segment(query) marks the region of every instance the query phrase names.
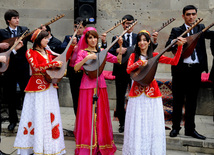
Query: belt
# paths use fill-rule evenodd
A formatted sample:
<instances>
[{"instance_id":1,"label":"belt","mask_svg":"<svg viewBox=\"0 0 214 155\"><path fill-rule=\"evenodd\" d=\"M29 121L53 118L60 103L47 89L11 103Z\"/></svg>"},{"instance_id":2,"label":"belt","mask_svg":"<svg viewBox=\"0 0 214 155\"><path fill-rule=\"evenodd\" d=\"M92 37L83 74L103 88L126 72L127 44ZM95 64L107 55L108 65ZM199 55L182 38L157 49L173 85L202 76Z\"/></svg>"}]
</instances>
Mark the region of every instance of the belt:
<instances>
[{"instance_id":1,"label":"belt","mask_svg":"<svg viewBox=\"0 0 214 155\"><path fill-rule=\"evenodd\" d=\"M184 65L190 68L199 66L199 63L188 63L190 64L184 63Z\"/></svg>"}]
</instances>

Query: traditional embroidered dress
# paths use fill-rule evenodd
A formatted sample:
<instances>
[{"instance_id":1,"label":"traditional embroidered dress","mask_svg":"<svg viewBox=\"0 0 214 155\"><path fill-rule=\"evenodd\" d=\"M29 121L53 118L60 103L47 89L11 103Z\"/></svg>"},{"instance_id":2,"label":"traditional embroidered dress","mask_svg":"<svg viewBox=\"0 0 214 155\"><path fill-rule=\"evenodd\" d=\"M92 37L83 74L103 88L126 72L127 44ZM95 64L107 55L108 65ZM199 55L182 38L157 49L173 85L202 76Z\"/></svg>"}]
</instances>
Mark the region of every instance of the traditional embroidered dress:
<instances>
[{"instance_id":1,"label":"traditional embroidered dress","mask_svg":"<svg viewBox=\"0 0 214 155\"><path fill-rule=\"evenodd\" d=\"M91 132L92 114L92 107L94 91L96 87L96 78L91 79L84 73L82 78L79 95L78 109L77 112L75 128L74 132L76 140L76 145L75 154L82 155L89 155L90 153ZM107 88L103 74L101 74L98 79L98 95L97 108L97 112L94 118L94 122L93 143L93 155L100 153L100 154L105 155L113 155L116 150L116 147L114 143L113 137L113 133L110 115L109 103L108 99ZM87 51L83 50L78 53L76 64L81 61L88 55ZM107 62L117 63L117 57L109 53L107 55Z\"/></svg>"},{"instance_id":2,"label":"traditional embroidered dress","mask_svg":"<svg viewBox=\"0 0 214 155\"><path fill-rule=\"evenodd\" d=\"M55 155L55 154L60 155L66 153L65 149L64 138L60 113L57 91L52 84L48 83L45 79L42 73L46 73L45 72L47 68L55 67L59 67L62 65L56 61L52 61L53 55L52 57L51 52L46 50L47 54L47 57L45 57L39 52L35 50L29 49L26 53L27 59L31 67L32 75L24 92L26 92L20 121L17 135L15 140L14 147L18 149L16 153L23 155L28 155L34 153L34 154ZM73 48L72 46L70 51L71 52Z\"/></svg>"},{"instance_id":3,"label":"traditional embroidered dress","mask_svg":"<svg viewBox=\"0 0 214 155\"><path fill-rule=\"evenodd\" d=\"M135 81L134 81L131 89L129 94L128 107L127 105L125 124L124 140L123 151L123 155L166 155L165 129L163 108L162 101L162 96L157 83L155 79L148 86L144 87ZM135 62L135 53L132 53L129 59L127 69L127 71L130 75L130 72L143 65L145 61L145 57L141 56L139 60ZM174 58L169 58L165 56L161 56L159 60L160 63L170 64L173 65L177 65L181 54L182 46L179 46L176 54ZM153 57L157 55L159 53L153 53Z\"/></svg>"}]
</instances>

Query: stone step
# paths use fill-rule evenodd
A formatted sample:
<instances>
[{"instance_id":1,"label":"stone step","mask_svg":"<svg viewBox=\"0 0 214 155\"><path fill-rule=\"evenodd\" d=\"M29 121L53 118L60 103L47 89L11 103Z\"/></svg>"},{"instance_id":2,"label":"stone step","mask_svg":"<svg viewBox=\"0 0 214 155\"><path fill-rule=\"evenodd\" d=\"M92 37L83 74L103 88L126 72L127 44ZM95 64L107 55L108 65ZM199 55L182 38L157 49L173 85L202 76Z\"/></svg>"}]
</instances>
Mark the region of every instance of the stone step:
<instances>
[{"instance_id":1,"label":"stone step","mask_svg":"<svg viewBox=\"0 0 214 155\"><path fill-rule=\"evenodd\" d=\"M205 141L192 138L185 136L180 136L173 138L166 136L166 146L167 150L173 150L186 152L197 153L214 154L214 139L210 138L207 138ZM75 141L75 137L74 136L73 131L64 129L64 136L65 140L70 140ZM116 133L114 133L114 138L115 144L123 145L123 140L124 134ZM2 134L2 136L8 136L6 137L12 136L16 136L17 129L14 130L14 132L9 132L5 129L3 129Z\"/></svg>"}]
</instances>

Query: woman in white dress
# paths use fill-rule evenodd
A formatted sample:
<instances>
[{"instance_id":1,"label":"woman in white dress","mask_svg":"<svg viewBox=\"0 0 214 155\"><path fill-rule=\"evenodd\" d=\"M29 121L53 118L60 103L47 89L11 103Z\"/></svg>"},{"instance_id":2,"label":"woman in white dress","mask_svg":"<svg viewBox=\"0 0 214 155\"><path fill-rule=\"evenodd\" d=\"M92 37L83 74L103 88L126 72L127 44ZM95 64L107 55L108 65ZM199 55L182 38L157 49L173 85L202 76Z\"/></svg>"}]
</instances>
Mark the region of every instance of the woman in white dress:
<instances>
[{"instance_id":1,"label":"woman in white dress","mask_svg":"<svg viewBox=\"0 0 214 155\"><path fill-rule=\"evenodd\" d=\"M22 155L37 154L60 155L66 153L65 149L64 138L60 113L57 91L57 84L48 83L43 75L46 73L46 69L57 67L62 67L62 61L52 61L53 57L50 51L45 49L49 40L48 39L48 32L39 29L34 32L31 39L34 43L32 49L27 50L26 57L30 65L32 71L32 75L24 92L26 92L20 121L17 135L15 140L14 147L18 149L17 153Z\"/></svg>"},{"instance_id":2,"label":"woman in white dress","mask_svg":"<svg viewBox=\"0 0 214 155\"><path fill-rule=\"evenodd\" d=\"M126 112L125 125L124 140L123 151L123 155L166 155L165 127L164 120L164 115L162 103L162 96L155 78L149 85L145 87L134 81L130 90L128 103ZM148 59L154 57L159 53L152 51L152 47L149 31L143 30L138 33L137 39L137 43L135 48L135 52L131 54L128 62L127 71L129 74L136 69L141 66L147 65ZM178 63L182 49L182 42L178 40L178 49L174 58L170 58L165 56L161 56L159 60L160 63L175 65Z\"/></svg>"}]
</instances>

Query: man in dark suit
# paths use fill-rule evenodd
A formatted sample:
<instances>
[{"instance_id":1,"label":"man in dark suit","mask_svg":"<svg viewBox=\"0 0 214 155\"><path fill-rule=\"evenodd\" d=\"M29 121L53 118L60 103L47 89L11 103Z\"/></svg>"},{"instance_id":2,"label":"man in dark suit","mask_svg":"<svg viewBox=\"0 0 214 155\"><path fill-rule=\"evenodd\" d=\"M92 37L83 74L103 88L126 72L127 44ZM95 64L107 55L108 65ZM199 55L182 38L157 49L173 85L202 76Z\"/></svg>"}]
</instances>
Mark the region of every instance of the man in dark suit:
<instances>
[{"instance_id":1,"label":"man in dark suit","mask_svg":"<svg viewBox=\"0 0 214 155\"><path fill-rule=\"evenodd\" d=\"M25 52L27 51L27 42L30 38L30 37L23 40L23 42L24 46L18 50L16 51L11 52L9 66L7 70L4 74L4 80L3 91L4 103L8 104L9 114L9 119L10 125L9 123L8 129L9 131L13 131L18 121L18 118L16 109L17 105L16 92L17 88L17 84L19 85L21 94L21 100L23 100L24 96L24 90L28 82L30 76L29 75L29 66L25 56ZM19 26L19 13L15 10L7 10L4 16L5 20L5 21L8 26L8 27L4 29L0 29L0 42L4 41L6 39L18 36L21 36L28 28L23 26Z\"/></svg>"},{"instance_id":2,"label":"man in dark suit","mask_svg":"<svg viewBox=\"0 0 214 155\"><path fill-rule=\"evenodd\" d=\"M125 114L124 103L125 105L125 95L128 87L131 83L130 75L126 73L127 63L126 61L125 63L121 64L115 63L113 67L113 75L115 75L116 93L116 99L117 97L116 106L116 116L118 117L120 126L119 128L119 132L121 133L124 132ZM127 31L127 33L122 36L123 41L122 46L122 54L124 57L127 53L126 52L128 47L134 46L137 42L137 34L135 33L133 33L134 27L133 27ZM134 17L131 15L125 15L122 19L122 21L126 19L127 19L123 24L122 22L123 29L126 30L134 21ZM120 47L118 43L117 43L108 51L112 54L117 56L120 51ZM156 40L157 42L157 37L158 33L156 32L154 32L152 36L153 38L153 43L155 44L154 49L157 47ZM115 35L112 39L112 42L118 37L116 36Z\"/></svg>"},{"instance_id":3,"label":"man in dark suit","mask_svg":"<svg viewBox=\"0 0 214 155\"><path fill-rule=\"evenodd\" d=\"M170 133L170 137L176 137L179 133L180 128L181 130L180 124L182 116L182 108L185 103L185 135L200 139L207 139L204 136L199 134L195 129L195 115L197 102L198 92L200 87L201 77L201 73L204 71L208 72L207 56L206 51L205 42L205 38L209 39L214 37L214 31L206 31L201 35L193 52L190 56L185 59L181 58L177 66L171 66L172 76L172 85L173 101L172 130ZM167 47L172 41L178 37L180 39L186 39L180 36L190 26L196 21L197 17L197 9L194 5L189 5L183 8L183 14L182 16L185 22L182 26L173 28L166 44ZM189 34L188 32L187 36L201 31L206 27L202 24L198 24ZM176 46L171 49L176 48Z\"/></svg>"},{"instance_id":4,"label":"man in dark suit","mask_svg":"<svg viewBox=\"0 0 214 155\"><path fill-rule=\"evenodd\" d=\"M46 29L46 30L49 34L48 38L49 37L48 47L49 46L51 50L59 54L61 54L63 51L61 47L62 42L60 40L53 36L52 32L51 34L51 29L47 24Z\"/></svg>"}]
</instances>

